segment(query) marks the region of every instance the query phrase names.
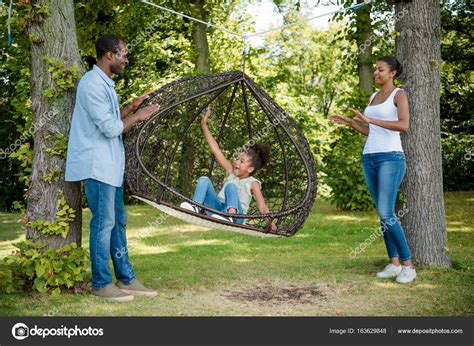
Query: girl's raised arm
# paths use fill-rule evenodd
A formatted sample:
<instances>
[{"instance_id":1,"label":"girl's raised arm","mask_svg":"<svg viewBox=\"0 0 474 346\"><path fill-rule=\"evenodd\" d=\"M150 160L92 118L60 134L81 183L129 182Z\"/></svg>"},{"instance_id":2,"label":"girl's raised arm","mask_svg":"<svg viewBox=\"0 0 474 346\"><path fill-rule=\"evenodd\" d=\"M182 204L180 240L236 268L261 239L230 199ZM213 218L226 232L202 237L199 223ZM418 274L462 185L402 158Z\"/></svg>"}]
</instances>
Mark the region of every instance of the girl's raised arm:
<instances>
[{"instance_id":1,"label":"girl's raised arm","mask_svg":"<svg viewBox=\"0 0 474 346\"><path fill-rule=\"evenodd\" d=\"M207 125L208 119L211 113L211 108L210 105L207 109L205 114L201 120L201 124L204 135L212 152L216 158L217 162L226 170L227 175L231 174L233 170L232 163L228 160L226 158L221 151L217 142L212 135Z\"/></svg>"}]
</instances>

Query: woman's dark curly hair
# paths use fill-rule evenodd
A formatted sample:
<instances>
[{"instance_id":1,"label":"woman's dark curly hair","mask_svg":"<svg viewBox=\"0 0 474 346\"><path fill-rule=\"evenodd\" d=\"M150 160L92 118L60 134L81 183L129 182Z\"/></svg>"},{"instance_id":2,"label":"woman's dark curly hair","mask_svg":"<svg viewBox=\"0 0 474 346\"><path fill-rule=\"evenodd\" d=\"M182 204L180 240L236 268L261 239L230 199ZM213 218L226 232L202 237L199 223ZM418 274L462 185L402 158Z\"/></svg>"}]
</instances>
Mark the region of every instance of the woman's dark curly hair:
<instances>
[{"instance_id":1,"label":"woman's dark curly hair","mask_svg":"<svg viewBox=\"0 0 474 346\"><path fill-rule=\"evenodd\" d=\"M389 67L391 71L396 71L394 78L397 78L402 74L403 70L401 63L394 57L392 56L383 56L376 60L378 61L382 61L386 62Z\"/></svg>"}]
</instances>

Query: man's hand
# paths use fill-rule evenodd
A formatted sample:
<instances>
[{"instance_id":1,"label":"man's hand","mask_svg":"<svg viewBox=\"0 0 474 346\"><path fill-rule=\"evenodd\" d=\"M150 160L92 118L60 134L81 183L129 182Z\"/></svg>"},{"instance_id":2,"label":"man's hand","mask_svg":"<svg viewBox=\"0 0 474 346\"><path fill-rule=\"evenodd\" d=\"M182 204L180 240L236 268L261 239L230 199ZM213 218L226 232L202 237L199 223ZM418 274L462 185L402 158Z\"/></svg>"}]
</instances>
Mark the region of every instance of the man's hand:
<instances>
[{"instance_id":1,"label":"man's hand","mask_svg":"<svg viewBox=\"0 0 474 346\"><path fill-rule=\"evenodd\" d=\"M154 114L159 111L160 107L160 105L156 104L152 105L150 105L139 110L135 113L135 114L139 121L144 121L148 119Z\"/></svg>"},{"instance_id":2,"label":"man's hand","mask_svg":"<svg viewBox=\"0 0 474 346\"><path fill-rule=\"evenodd\" d=\"M139 121L144 121L150 118L150 117L158 112L161 106L157 104L153 104L143 108L139 109L133 116L127 117L122 118L123 126L123 132L127 132L130 128Z\"/></svg>"},{"instance_id":3,"label":"man's hand","mask_svg":"<svg viewBox=\"0 0 474 346\"><path fill-rule=\"evenodd\" d=\"M131 111L133 111L137 110L144 101L147 100L154 91L150 91L148 92L147 92L135 99L134 99L130 105Z\"/></svg>"}]
</instances>

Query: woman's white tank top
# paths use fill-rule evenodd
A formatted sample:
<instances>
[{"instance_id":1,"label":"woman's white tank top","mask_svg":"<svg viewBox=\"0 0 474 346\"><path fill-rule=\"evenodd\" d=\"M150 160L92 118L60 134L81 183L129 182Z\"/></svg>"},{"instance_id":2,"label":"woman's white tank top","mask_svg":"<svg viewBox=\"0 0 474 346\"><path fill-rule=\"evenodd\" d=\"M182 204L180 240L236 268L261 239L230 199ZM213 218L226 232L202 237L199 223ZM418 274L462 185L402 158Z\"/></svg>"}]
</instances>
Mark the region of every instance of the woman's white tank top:
<instances>
[{"instance_id":1,"label":"woman's white tank top","mask_svg":"<svg viewBox=\"0 0 474 346\"><path fill-rule=\"evenodd\" d=\"M391 151L403 152L400 137L400 132L386 129L377 125L369 124L369 133L363 152L365 154L383 152L393 152ZM386 121L397 121L398 117L397 108L394 103L394 98L397 92L402 89L396 87L383 104L370 105L377 93L373 93L370 99L369 105L365 108L364 113L365 116L376 119Z\"/></svg>"}]
</instances>

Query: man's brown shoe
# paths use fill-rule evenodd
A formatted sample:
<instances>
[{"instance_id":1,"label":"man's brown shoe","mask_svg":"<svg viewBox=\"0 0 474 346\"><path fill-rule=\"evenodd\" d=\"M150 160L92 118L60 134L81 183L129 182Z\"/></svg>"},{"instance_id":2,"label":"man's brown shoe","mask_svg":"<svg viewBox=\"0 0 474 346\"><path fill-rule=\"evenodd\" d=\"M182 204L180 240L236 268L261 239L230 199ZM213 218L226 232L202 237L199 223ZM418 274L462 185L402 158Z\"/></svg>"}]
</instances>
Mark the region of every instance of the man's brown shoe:
<instances>
[{"instance_id":1,"label":"man's brown shoe","mask_svg":"<svg viewBox=\"0 0 474 346\"><path fill-rule=\"evenodd\" d=\"M123 291L117 288L117 286L113 284L110 284L100 289L94 290L93 288L92 293L92 295L96 296L105 300L119 302L125 302L130 301L134 299L134 296Z\"/></svg>"},{"instance_id":2,"label":"man's brown shoe","mask_svg":"<svg viewBox=\"0 0 474 346\"><path fill-rule=\"evenodd\" d=\"M121 290L129 294L136 296L141 296L156 297L158 293L155 291L147 288L137 279L136 279L129 284L130 285L126 285L119 280L116 282L116 286Z\"/></svg>"}]
</instances>

